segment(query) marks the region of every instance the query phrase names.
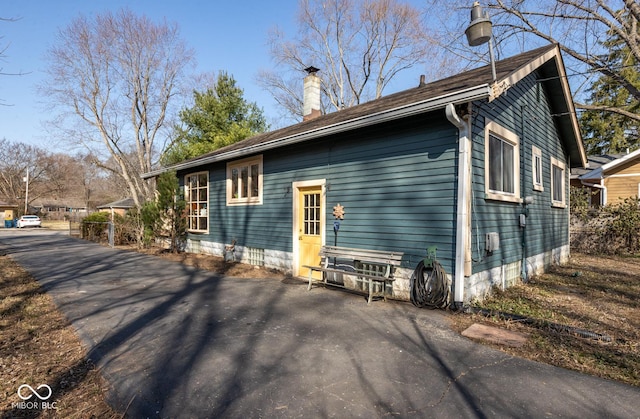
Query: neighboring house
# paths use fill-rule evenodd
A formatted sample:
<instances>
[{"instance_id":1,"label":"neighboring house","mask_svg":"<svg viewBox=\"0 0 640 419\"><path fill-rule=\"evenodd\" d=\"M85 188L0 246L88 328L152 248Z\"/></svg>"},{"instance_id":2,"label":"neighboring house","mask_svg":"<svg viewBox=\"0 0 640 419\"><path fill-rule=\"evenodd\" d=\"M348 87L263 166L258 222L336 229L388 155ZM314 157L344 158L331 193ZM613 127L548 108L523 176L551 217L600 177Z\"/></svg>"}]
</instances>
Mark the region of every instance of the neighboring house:
<instances>
[{"instance_id":1,"label":"neighboring house","mask_svg":"<svg viewBox=\"0 0 640 419\"><path fill-rule=\"evenodd\" d=\"M78 201L67 200L60 202L45 201L32 204L33 206L39 213L51 218L59 218L69 214L82 214L86 215L88 213L86 205Z\"/></svg>"},{"instance_id":2,"label":"neighboring house","mask_svg":"<svg viewBox=\"0 0 640 419\"><path fill-rule=\"evenodd\" d=\"M496 63L497 79L494 83L488 66L401 92L257 136L167 168L144 174L147 179L170 169L177 171L188 205L188 250L223 255L227 244L234 242L243 262L260 255L265 265L305 277L308 271L302 266L319 263L318 247L336 242L341 246L403 252L404 258L393 285L393 297L409 300L409 278L429 246L437 246L437 257L452 280L453 299L458 305L483 296L494 286L505 287L542 270L550 264L567 261L569 253L569 168L585 166L586 159L559 47L550 45ZM333 208L339 204L344 207L345 214L336 237L334 233ZM317 76L311 74L305 78L305 92L319 90Z\"/></svg>"},{"instance_id":3,"label":"neighboring house","mask_svg":"<svg viewBox=\"0 0 640 419\"><path fill-rule=\"evenodd\" d=\"M113 214L117 214L121 216L125 216L126 212L131 209L135 207L135 204L133 198L127 198L109 203L95 207L101 212L110 212L113 218Z\"/></svg>"},{"instance_id":4,"label":"neighboring house","mask_svg":"<svg viewBox=\"0 0 640 419\"><path fill-rule=\"evenodd\" d=\"M592 193L591 204L602 206L619 203L628 198L636 198L640 196L640 149L631 153L614 155L594 156L588 158L587 170L572 170L571 186L588 187Z\"/></svg>"}]
</instances>

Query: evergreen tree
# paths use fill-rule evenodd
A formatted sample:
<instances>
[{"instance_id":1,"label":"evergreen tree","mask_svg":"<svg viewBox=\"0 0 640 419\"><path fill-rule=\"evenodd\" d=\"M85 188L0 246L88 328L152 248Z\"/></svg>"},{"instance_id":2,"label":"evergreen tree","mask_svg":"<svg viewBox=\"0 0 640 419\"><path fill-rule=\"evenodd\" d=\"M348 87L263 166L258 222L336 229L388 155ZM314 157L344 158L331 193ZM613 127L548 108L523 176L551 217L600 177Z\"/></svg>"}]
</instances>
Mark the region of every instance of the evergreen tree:
<instances>
[{"instance_id":1,"label":"evergreen tree","mask_svg":"<svg viewBox=\"0 0 640 419\"><path fill-rule=\"evenodd\" d=\"M640 108L640 102L617 80L609 76L602 75L593 84L590 89L589 105L598 109L590 109L583 112L580 117L580 122L584 138L587 154L617 153L640 147L640 143L638 121L625 116L618 112L611 112L609 108L619 109L638 115ZM610 34L610 36L603 44L610 52L604 61L609 63L608 68L615 68L617 74L627 80L636 87L640 88L640 64L625 42L623 42L617 34Z\"/></svg>"},{"instance_id":2,"label":"evergreen tree","mask_svg":"<svg viewBox=\"0 0 640 419\"><path fill-rule=\"evenodd\" d=\"M204 154L239 141L259 133L265 132L268 128L263 112L256 104L247 102L243 96L243 90L237 86L234 78L222 72L218 77L214 86L207 89L203 92L193 91L194 103L193 107L184 109L179 113L182 125L175 127L175 140L166 151L162 160L165 165L169 165Z\"/></svg>"},{"instance_id":3,"label":"evergreen tree","mask_svg":"<svg viewBox=\"0 0 640 419\"><path fill-rule=\"evenodd\" d=\"M178 180L174 171L162 173L157 179L157 187L155 200L146 202L143 206L140 213L141 217L141 221L144 226L145 243L149 244L155 238L165 238L169 241L170 251L176 253L183 249L184 241L186 237L187 225L185 213L186 203L181 193Z\"/></svg>"}]
</instances>

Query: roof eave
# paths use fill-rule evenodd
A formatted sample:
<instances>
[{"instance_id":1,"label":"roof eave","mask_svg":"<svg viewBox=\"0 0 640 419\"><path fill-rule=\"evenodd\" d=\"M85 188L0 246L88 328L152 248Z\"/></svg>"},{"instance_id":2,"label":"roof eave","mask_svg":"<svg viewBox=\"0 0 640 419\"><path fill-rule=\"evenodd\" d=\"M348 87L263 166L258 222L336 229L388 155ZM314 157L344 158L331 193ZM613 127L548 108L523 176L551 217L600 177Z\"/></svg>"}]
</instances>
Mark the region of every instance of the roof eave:
<instances>
[{"instance_id":1,"label":"roof eave","mask_svg":"<svg viewBox=\"0 0 640 419\"><path fill-rule=\"evenodd\" d=\"M491 87L487 83L455 91L447 94L402 106L378 112L295 134L279 138L263 143L257 144L226 152L211 155L198 159L192 160L142 174L142 178L146 179L158 176L165 172L174 170L179 171L216 162L234 159L284 146L295 144L321 137L366 127L443 108L450 103L455 105L489 98L492 93Z\"/></svg>"},{"instance_id":2,"label":"roof eave","mask_svg":"<svg viewBox=\"0 0 640 419\"><path fill-rule=\"evenodd\" d=\"M638 149L617 159L603 165L601 168L603 172L606 172L630 161L634 159L640 155L640 149Z\"/></svg>"},{"instance_id":3,"label":"roof eave","mask_svg":"<svg viewBox=\"0 0 640 419\"><path fill-rule=\"evenodd\" d=\"M556 67L559 73L559 80L561 84L565 100L565 104L567 108L567 115L562 117L567 117L567 122L574 136L575 148L573 149L573 153L570 153L572 166L577 167L586 168L588 163L587 155L584 147L582 135L580 129L576 111L562 57L559 47L555 48L557 60Z\"/></svg>"},{"instance_id":4,"label":"roof eave","mask_svg":"<svg viewBox=\"0 0 640 419\"><path fill-rule=\"evenodd\" d=\"M490 101L500 96L512 86L550 61L555 59L555 68L560 86L562 91L562 103L561 107L567 111L562 113L561 116L565 122L560 121L565 127L565 132L571 132L571 136L574 143L570 153L572 167L579 167L586 168L588 159L585 151L575 108L567 78L563 61L559 46L555 46L502 79L495 82L492 86L492 95Z\"/></svg>"},{"instance_id":5,"label":"roof eave","mask_svg":"<svg viewBox=\"0 0 640 419\"><path fill-rule=\"evenodd\" d=\"M603 177L603 171L602 167L599 167L595 169L584 174L580 176L579 177L580 180L587 180L600 181Z\"/></svg>"}]
</instances>

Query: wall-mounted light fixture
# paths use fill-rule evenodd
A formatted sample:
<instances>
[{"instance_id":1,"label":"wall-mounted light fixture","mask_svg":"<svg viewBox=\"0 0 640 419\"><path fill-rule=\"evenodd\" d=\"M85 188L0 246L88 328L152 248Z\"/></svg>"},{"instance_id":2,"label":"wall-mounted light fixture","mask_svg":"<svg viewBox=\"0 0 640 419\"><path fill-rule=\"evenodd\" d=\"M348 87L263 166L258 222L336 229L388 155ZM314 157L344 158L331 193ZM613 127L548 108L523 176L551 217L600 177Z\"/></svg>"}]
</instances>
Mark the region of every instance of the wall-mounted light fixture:
<instances>
[{"instance_id":1,"label":"wall-mounted light fixture","mask_svg":"<svg viewBox=\"0 0 640 419\"><path fill-rule=\"evenodd\" d=\"M470 24L465 31L469 45L473 47L481 45L488 42L489 46L490 61L492 73L493 81L496 81L497 77L496 73L494 55L492 37L492 23L487 12L483 12L479 2L477 1L473 3L471 14L471 20Z\"/></svg>"}]
</instances>

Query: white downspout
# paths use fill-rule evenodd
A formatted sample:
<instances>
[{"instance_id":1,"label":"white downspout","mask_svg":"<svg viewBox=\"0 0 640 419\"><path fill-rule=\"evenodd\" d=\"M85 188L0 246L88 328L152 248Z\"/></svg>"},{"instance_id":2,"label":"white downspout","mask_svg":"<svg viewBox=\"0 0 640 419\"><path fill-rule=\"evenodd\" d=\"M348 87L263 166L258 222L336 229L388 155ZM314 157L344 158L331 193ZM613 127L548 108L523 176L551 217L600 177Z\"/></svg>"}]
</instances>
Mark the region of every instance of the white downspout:
<instances>
[{"instance_id":1,"label":"white downspout","mask_svg":"<svg viewBox=\"0 0 640 419\"><path fill-rule=\"evenodd\" d=\"M457 211L455 255L454 292L454 304L457 306L462 306L464 299L464 290L466 251L466 242L468 235L468 228L470 215L468 210L469 198L466 192L470 181L470 170L471 144L469 136L469 127L467 122L463 120L458 116L452 103L446 104L445 113L447 118L452 124L458 128L459 142L457 205Z\"/></svg>"}]
</instances>

